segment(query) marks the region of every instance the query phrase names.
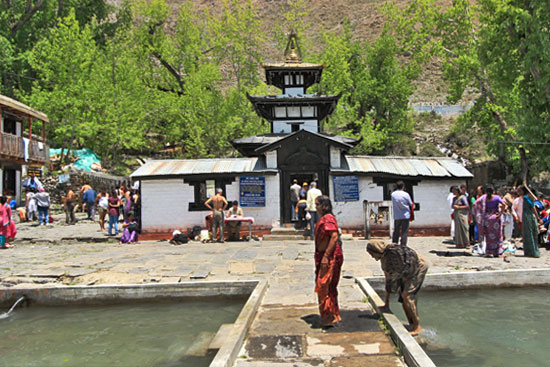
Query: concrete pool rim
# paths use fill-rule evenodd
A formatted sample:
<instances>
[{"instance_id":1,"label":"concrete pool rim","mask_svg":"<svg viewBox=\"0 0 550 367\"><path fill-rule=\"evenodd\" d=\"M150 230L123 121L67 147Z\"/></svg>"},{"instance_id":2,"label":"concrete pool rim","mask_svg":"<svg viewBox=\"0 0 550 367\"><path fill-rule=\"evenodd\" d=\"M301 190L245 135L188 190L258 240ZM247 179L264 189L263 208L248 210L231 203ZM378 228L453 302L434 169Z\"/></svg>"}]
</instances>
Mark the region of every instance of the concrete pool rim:
<instances>
[{"instance_id":1,"label":"concrete pool rim","mask_svg":"<svg viewBox=\"0 0 550 367\"><path fill-rule=\"evenodd\" d=\"M97 285L91 286L67 286L16 288L0 288L0 304L8 304L23 296L30 300L31 304L53 306L72 305L98 303L103 304L160 299L167 300L183 300L231 297L248 297L232 327L229 334L212 360L209 367L229 367L233 365L243 344L249 328L253 321L267 288L267 280L252 280L250 281L210 281L152 284Z\"/></svg>"},{"instance_id":2,"label":"concrete pool rim","mask_svg":"<svg viewBox=\"0 0 550 367\"><path fill-rule=\"evenodd\" d=\"M421 291L455 290L466 289L517 287L550 286L550 268L541 268L539 269L522 269L468 272L442 273L427 274ZM367 297L369 302L385 322L393 340L400 349L406 362L409 367L436 367L433 362L416 341L407 331L400 320L392 312L382 312L381 307L385 304L376 291L384 291L384 276L356 278L356 282Z\"/></svg>"}]
</instances>

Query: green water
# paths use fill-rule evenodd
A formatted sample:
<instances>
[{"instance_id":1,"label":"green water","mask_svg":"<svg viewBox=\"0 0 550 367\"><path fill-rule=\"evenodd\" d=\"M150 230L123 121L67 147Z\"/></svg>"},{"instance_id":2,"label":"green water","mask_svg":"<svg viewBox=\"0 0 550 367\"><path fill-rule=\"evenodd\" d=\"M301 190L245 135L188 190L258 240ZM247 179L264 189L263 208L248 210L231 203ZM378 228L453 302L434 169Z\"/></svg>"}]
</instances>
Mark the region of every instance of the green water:
<instances>
[{"instance_id":1,"label":"green water","mask_svg":"<svg viewBox=\"0 0 550 367\"><path fill-rule=\"evenodd\" d=\"M8 318L0 320L0 366L27 366L50 367L65 366L86 367L90 366L167 367L184 366L195 367L208 366L216 352L205 353L210 339L223 323L234 323L246 300L224 300L210 301L188 301L177 303L147 303L106 306L72 307L17 307Z\"/></svg>"},{"instance_id":2,"label":"green water","mask_svg":"<svg viewBox=\"0 0 550 367\"><path fill-rule=\"evenodd\" d=\"M474 366L493 367L513 367L550 366L550 341L547 334L550 329L550 318L547 314L547 310L550 305L550 288L509 288L497 290L480 290L429 292L420 292L418 302L421 324L424 329L418 340L431 358L438 367L470 367ZM399 303L392 299L391 310L402 320L406 320Z\"/></svg>"}]
</instances>

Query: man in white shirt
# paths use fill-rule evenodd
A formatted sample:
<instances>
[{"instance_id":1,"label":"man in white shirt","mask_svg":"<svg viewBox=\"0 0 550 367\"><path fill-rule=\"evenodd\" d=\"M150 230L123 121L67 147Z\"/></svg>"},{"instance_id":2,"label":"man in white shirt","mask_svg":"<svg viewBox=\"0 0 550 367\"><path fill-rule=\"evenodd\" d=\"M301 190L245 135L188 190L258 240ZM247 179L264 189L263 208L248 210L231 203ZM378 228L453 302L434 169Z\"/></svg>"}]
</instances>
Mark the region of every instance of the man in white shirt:
<instances>
[{"instance_id":1,"label":"man in white shirt","mask_svg":"<svg viewBox=\"0 0 550 367\"><path fill-rule=\"evenodd\" d=\"M317 184L315 181L310 184L310 188L307 193L307 207L306 209L311 216L310 221L310 235L313 240L314 234L315 227L319 219L319 215L316 209L315 200L317 197L322 195L322 191L317 188Z\"/></svg>"},{"instance_id":2,"label":"man in white shirt","mask_svg":"<svg viewBox=\"0 0 550 367\"><path fill-rule=\"evenodd\" d=\"M401 239L400 243L403 247L407 245L408 232L411 212L411 209L413 204L410 195L403 190L405 186L403 181L398 181L396 184L396 190L391 194L394 223L394 230L392 236L392 242L397 244L400 237Z\"/></svg>"},{"instance_id":3,"label":"man in white shirt","mask_svg":"<svg viewBox=\"0 0 550 367\"><path fill-rule=\"evenodd\" d=\"M293 220L297 220L296 206L299 200L300 196L301 187L298 183L298 179L293 179L293 183L290 187L290 195L291 215L291 219Z\"/></svg>"},{"instance_id":4,"label":"man in white shirt","mask_svg":"<svg viewBox=\"0 0 550 367\"><path fill-rule=\"evenodd\" d=\"M228 225L228 230L229 240L240 240L240 233L241 221L230 221L226 224ZM232 207L228 210L227 215L228 218L240 218L244 217L244 214L242 208L238 206L238 201L232 201Z\"/></svg>"}]
</instances>

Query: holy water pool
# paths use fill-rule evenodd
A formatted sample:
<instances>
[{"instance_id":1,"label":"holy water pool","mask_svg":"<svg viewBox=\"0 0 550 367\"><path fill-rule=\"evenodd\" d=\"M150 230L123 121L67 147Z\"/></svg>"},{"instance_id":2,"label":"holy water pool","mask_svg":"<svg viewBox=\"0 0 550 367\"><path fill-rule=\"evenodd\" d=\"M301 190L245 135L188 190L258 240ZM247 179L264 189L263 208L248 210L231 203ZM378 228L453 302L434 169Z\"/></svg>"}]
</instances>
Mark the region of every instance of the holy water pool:
<instances>
[{"instance_id":1,"label":"holy water pool","mask_svg":"<svg viewBox=\"0 0 550 367\"><path fill-rule=\"evenodd\" d=\"M141 303L104 306L66 307L17 307L8 318L0 320L0 366L108 366L137 367L141 366L168 367L200 367L209 365L216 351L205 354L210 339L223 323L234 323L246 300L242 299L222 299L224 300L186 301L175 303Z\"/></svg>"},{"instance_id":2,"label":"holy water pool","mask_svg":"<svg viewBox=\"0 0 550 367\"><path fill-rule=\"evenodd\" d=\"M547 310L550 304L550 288L507 288L503 289L471 290L431 292L420 292L418 302L422 331L418 340L437 367L470 367L474 366L493 367L516 367L549 366L550 352L548 345L548 330L550 330L550 319L547 315ZM407 321L400 305L392 297L391 309L401 320Z\"/></svg>"}]
</instances>

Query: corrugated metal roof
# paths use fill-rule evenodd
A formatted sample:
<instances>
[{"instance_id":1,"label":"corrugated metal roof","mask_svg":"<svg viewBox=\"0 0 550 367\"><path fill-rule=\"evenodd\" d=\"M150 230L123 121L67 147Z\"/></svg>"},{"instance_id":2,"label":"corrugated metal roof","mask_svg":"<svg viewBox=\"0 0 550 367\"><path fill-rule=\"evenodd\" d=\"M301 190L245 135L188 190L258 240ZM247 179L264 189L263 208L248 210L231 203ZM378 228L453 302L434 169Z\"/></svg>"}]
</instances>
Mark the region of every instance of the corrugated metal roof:
<instances>
[{"instance_id":1,"label":"corrugated metal roof","mask_svg":"<svg viewBox=\"0 0 550 367\"><path fill-rule=\"evenodd\" d=\"M180 175L207 174L214 173L242 173L258 171L263 171L259 168L257 156L250 158L229 158L207 159L183 160L151 160L131 174L131 177L163 176Z\"/></svg>"},{"instance_id":2,"label":"corrugated metal roof","mask_svg":"<svg viewBox=\"0 0 550 367\"><path fill-rule=\"evenodd\" d=\"M459 177L464 178L473 176L468 170L457 161L453 159L444 157L429 157L425 158L409 157L400 157L390 156L386 157L370 156L346 156L349 172L382 173L401 176L448 177Z\"/></svg>"},{"instance_id":3,"label":"corrugated metal roof","mask_svg":"<svg viewBox=\"0 0 550 367\"><path fill-rule=\"evenodd\" d=\"M0 105L10 108L17 111L31 116L32 117L45 122L49 122L47 115L24 104L20 102L6 96L0 94Z\"/></svg>"}]
</instances>

